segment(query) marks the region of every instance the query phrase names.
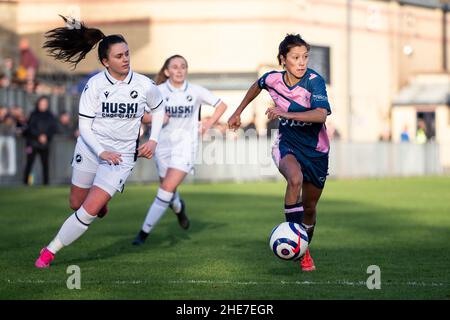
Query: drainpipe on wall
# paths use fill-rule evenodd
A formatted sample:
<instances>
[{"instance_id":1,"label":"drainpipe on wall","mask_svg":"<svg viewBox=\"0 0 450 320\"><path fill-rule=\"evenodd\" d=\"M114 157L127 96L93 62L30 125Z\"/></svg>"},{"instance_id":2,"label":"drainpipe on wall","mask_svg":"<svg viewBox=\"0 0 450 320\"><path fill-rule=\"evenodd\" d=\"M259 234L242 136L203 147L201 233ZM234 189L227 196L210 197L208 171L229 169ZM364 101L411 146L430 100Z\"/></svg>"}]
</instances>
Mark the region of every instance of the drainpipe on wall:
<instances>
[{"instance_id":1,"label":"drainpipe on wall","mask_svg":"<svg viewBox=\"0 0 450 320\"><path fill-rule=\"evenodd\" d=\"M352 80L351 73L352 69L351 66L352 62L351 49L352 42L351 41L351 33L352 23L351 25L352 17L352 0L347 0L347 31L346 29L347 36L347 129L348 135L347 140L352 142L352 93L351 84Z\"/></svg>"},{"instance_id":2,"label":"drainpipe on wall","mask_svg":"<svg viewBox=\"0 0 450 320\"><path fill-rule=\"evenodd\" d=\"M443 56L442 63L443 71L446 72L448 71L447 56L447 12L449 11L449 7L450 7L448 3L443 3L442 8L442 44Z\"/></svg>"}]
</instances>

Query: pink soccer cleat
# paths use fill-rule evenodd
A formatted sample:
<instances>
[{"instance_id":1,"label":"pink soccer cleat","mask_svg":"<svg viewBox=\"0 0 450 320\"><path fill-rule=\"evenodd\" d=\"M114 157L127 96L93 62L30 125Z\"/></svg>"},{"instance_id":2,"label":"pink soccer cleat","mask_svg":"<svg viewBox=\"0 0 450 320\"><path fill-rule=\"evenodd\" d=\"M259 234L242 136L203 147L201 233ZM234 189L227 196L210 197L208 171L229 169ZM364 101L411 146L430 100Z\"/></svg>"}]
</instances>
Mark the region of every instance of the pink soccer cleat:
<instances>
[{"instance_id":1,"label":"pink soccer cleat","mask_svg":"<svg viewBox=\"0 0 450 320\"><path fill-rule=\"evenodd\" d=\"M50 264L54 259L55 255L46 248L44 248L40 251L40 255L38 259L36 260L35 265L38 268L47 268L51 265Z\"/></svg>"},{"instance_id":2,"label":"pink soccer cleat","mask_svg":"<svg viewBox=\"0 0 450 320\"><path fill-rule=\"evenodd\" d=\"M314 264L314 262L311 256L308 248L305 253L300 262L301 267L303 271L312 271L316 270L316 268Z\"/></svg>"}]
</instances>

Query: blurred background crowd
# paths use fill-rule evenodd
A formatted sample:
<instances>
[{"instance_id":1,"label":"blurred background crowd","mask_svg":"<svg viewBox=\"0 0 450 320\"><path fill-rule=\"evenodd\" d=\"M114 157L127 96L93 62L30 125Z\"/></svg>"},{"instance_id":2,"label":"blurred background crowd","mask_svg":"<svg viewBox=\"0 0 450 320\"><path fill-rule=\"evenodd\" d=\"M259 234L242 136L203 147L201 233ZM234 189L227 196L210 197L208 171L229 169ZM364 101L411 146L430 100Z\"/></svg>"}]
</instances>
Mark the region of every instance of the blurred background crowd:
<instances>
[{"instance_id":1,"label":"blurred background crowd","mask_svg":"<svg viewBox=\"0 0 450 320\"><path fill-rule=\"evenodd\" d=\"M81 92L88 78L101 70L94 51L74 70L48 57L42 48L46 31L63 24L58 14L74 17L109 34L124 34L132 51L132 69L153 78L167 57L174 54L184 55L189 63L189 81L206 87L227 103L229 108L209 135L238 139L244 135L272 139L278 121L267 121L264 111L273 104L270 97L265 92L252 102L242 115L243 129L237 132L227 130L226 121L253 82L269 70L280 69L276 59L277 46L286 33L300 33L311 45L309 66L324 76L333 112L326 122L329 139L343 147L333 147L331 174L347 174L344 160L353 157L360 167L359 159L371 150L379 159L367 163L366 168L349 167L349 173L371 175L381 162L392 165L406 161L396 159L406 152L395 145L409 145L413 151L417 145L426 145L424 167L411 172L450 172L450 58L449 5L447 0L261 0L225 1L179 0L167 2L148 0L132 0L118 4L103 0L96 0L74 4L71 0L49 1L0 1L0 184L29 183L30 179L25 177L36 155L46 162L46 152L32 152L32 138L36 144L61 146L60 140L74 142L77 137L78 103ZM201 121L206 121L212 114L212 109L202 105ZM63 154L70 154L71 146L54 154L55 161L62 162ZM142 137L148 137L150 127L142 126ZM393 145L385 150L383 143Z\"/></svg>"}]
</instances>

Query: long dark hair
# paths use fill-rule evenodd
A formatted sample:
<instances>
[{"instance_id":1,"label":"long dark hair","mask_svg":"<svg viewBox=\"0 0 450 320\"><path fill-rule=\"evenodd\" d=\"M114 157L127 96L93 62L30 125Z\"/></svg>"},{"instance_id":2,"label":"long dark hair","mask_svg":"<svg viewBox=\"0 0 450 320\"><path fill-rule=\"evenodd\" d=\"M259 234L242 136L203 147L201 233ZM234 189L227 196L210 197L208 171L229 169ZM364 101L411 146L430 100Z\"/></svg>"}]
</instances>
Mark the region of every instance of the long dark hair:
<instances>
[{"instance_id":1,"label":"long dark hair","mask_svg":"<svg viewBox=\"0 0 450 320\"><path fill-rule=\"evenodd\" d=\"M187 61L183 56L176 54L175 54L166 59L162 67L158 73L155 78L155 83L158 85L164 82L169 78L166 76L164 71L168 68L172 59L177 58L182 58L186 63L186 68L188 65L187 66Z\"/></svg>"},{"instance_id":2,"label":"long dark hair","mask_svg":"<svg viewBox=\"0 0 450 320\"><path fill-rule=\"evenodd\" d=\"M310 49L310 45L298 34L287 34L285 38L283 40L279 45L279 49L277 57L278 61L280 65L282 64L281 57L282 57L286 58L287 54L293 47L300 46L305 46L308 52Z\"/></svg>"},{"instance_id":3,"label":"long dark hair","mask_svg":"<svg viewBox=\"0 0 450 320\"><path fill-rule=\"evenodd\" d=\"M70 25L76 26L71 28L67 27L61 27L50 30L45 33L46 40L43 46L44 49L47 49L49 55L61 61L70 63L74 70L78 63L85 58L86 54L89 52L99 43L98 48L98 60L103 64L103 59L107 59L110 46L117 43L127 43L122 35L113 35L105 36L102 31L96 28L89 28L82 22L78 22L71 18L69 19L60 15L63 20Z\"/></svg>"}]
</instances>

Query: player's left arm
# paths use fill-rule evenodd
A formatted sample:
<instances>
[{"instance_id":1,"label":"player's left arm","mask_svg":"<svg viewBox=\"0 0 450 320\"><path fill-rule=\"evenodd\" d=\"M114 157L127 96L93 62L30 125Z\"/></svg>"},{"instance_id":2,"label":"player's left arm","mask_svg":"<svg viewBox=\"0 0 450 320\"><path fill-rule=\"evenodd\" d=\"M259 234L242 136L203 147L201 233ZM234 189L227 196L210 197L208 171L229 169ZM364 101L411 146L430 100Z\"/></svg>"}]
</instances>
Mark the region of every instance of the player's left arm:
<instances>
[{"instance_id":1,"label":"player's left arm","mask_svg":"<svg viewBox=\"0 0 450 320\"><path fill-rule=\"evenodd\" d=\"M201 135L204 135L211 127L215 125L227 109L227 105L222 101L220 101L215 108L213 115L201 126Z\"/></svg>"},{"instance_id":2,"label":"player's left arm","mask_svg":"<svg viewBox=\"0 0 450 320\"><path fill-rule=\"evenodd\" d=\"M227 106L222 100L218 98L211 92L205 88L201 87L198 87L200 97L199 97L202 102L213 106L215 110L212 116L206 122L201 124L200 131L201 135L204 135L211 127L217 123L226 110Z\"/></svg>"}]
</instances>

